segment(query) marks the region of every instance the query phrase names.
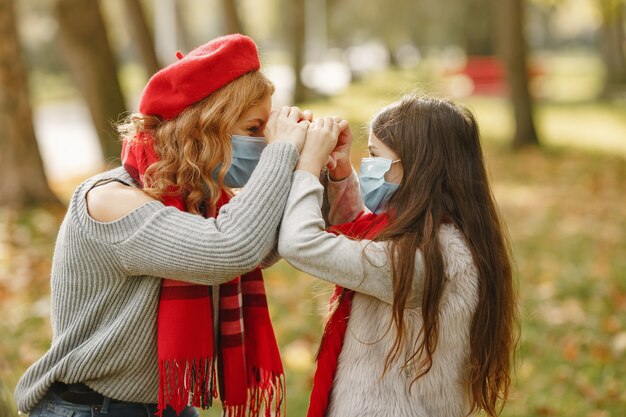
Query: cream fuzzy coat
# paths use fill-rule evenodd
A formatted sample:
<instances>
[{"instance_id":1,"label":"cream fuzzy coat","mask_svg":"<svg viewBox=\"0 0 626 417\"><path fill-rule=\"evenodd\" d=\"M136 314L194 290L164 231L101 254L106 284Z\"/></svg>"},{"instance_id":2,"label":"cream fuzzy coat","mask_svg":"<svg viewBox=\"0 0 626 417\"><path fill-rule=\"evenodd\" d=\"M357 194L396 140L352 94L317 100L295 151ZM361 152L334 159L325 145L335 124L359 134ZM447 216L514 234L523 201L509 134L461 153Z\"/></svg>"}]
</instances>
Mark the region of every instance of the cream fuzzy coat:
<instances>
[{"instance_id":1,"label":"cream fuzzy coat","mask_svg":"<svg viewBox=\"0 0 626 417\"><path fill-rule=\"evenodd\" d=\"M384 359L391 348L395 337L393 325L389 331L392 314L391 305L367 295L355 294L343 349L341 353L330 404L329 417L371 416L416 417L464 417L469 409L466 381L469 347L469 330L472 316L477 303L477 279L469 251L459 233L451 226L444 226L440 233L447 275L450 280L444 292L440 313L440 331L438 344L430 372L415 382L410 390L409 387L415 373L408 369L403 371L400 367L404 361L397 361L383 378ZM409 331L408 346L415 346L422 321L419 308L405 310L405 320Z\"/></svg>"},{"instance_id":2,"label":"cream fuzzy coat","mask_svg":"<svg viewBox=\"0 0 626 417\"><path fill-rule=\"evenodd\" d=\"M316 177L301 171L296 171L281 228L279 240L279 253L290 263L299 269L325 280L356 291L328 411L327 417L465 417L469 410L467 383L469 356L469 331L472 317L477 305L477 273L469 250L458 230L450 225L442 226L439 236L448 280L440 306L438 343L431 370L411 386L415 369L400 369L408 357L407 352L383 375L385 359L395 339L392 317L392 287L387 246L381 242L356 241L326 233L321 211L323 188ZM413 352L422 324L419 306L423 284L423 260L420 252L416 253L416 264L413 293L405 313L408 353Z\"/></svg>"}]
</instances>

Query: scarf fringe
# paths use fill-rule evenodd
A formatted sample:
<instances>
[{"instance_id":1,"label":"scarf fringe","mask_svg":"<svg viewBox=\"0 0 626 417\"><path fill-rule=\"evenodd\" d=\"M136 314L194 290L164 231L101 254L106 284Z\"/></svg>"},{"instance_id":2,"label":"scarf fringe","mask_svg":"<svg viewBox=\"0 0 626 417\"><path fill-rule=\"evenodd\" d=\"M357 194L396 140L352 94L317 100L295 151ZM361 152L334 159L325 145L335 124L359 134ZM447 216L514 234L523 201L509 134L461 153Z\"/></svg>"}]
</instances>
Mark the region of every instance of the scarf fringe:
<instances>
[{"instance_id":1,"label":"scarf fringe","mask_svg":"<svg viewBox=\"0 0 626 417\"><path fill-rule=\"evenodd\" d=\"M159 360L159 377L158 410L156 414L161 417L168 404L172 407L178 415L189 404L205 409L210 407L216 391L215 386L214 371L215 367L213 358L193 358L195 359L183 360L175 359Z\"/></svg>"},{"instance_id":2,"label":"scarf fringe","mask_svg":"<svg viewBox=\"0 0 626 417\"><path fill-rule=\"evenodd\" d=\"M224 410L223 417L280 417L285 415L284 409L286 405L285 393L286 389L285 384L284 374L274 372L261 369L255 368L250 371L254 377L253 387L248 389L248 398L247 405L223 405ZM265 410L263 414L260 413Z\"/></svg>"}]
</instances>

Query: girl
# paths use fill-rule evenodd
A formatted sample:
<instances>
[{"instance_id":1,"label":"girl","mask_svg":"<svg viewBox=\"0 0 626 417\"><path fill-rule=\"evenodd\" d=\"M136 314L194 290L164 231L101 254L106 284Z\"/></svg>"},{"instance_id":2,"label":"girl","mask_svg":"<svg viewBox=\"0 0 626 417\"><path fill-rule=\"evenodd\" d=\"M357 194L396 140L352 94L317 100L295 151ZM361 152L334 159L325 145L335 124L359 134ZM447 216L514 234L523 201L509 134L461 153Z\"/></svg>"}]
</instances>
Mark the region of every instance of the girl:
<instances>
[{"instance_id":1,"label":"girl","mask_svg":"<svg viewBox=\"0 0 626 417\"><path fill-rule=\"evenodd\" d=\"M131 116L120 128L123 141L122 166L88 179L76 189L56 242L51 279L53 341L49 351L26 371L16 387L15 398L19 409L34 416L151 416L155 414L197 416L196 410L186 404L208 407L218 390L227 415L258 415L265 409L279 411L283 396L283 371L267 309L260 264L276 244L277 229L290 187L291 175L304 142L310 114L305 115L296 108L286 107L270 116L272 83L261 74L256 44L243 35L231 35L208 42L153 76L145 87L139 106L140 113ZM231 188L247 187L232 199Z\"/></svg>"},{"instance_id":2,"label":"girl","mask_svg":"<svg viewBox=\"0 0 626 417\"><path fill-rule=\"evenodd\" d=\"M317 178L327 156L337 145L336 131L322 122L310 126L303 152L296 169L279 236L279 253L296 268L338 285L331 300L332 312L326 326L320 349L308 417L394 416L463 417L483 409L489 416L496 416L507 397L510 380L509 370L514 343L515 304L509 248L486 175L476 122L470 112L447 101L410 96L383 109L372 121L368 144L371 157L362 159L359 177L364 207L354 212L353 221L325 231L320 210L322 190ZM338 166L349 167L349 131L342 126L343 136L335 153ZM346 182L358 182L350 168L345 169Z\"/></svg>"}]
</instances>

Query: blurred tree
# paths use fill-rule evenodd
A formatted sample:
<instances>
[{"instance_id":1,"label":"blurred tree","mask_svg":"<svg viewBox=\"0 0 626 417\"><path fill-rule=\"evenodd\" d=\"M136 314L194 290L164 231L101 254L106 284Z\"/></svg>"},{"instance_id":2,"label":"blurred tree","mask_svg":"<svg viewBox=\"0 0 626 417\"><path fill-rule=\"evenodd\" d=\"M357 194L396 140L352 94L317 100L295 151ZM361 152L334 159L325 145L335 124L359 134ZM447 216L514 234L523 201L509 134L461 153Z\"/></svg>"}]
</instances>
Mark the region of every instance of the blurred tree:
<instances>
[{"instance_id":1,"label":"blurred tree","mask_svg":"<svg viewBox=\"0 0 626 417\"><path fill-rule=\"evenodd\" d=\"M606 70L606 74L603 95L610 98L617 90L623 92L626 87L626 36L624 28L625 21L625 12L626 2L623 0L599 0L599 4L602 17L601 39L602 47L602 54L604 59Z\"/></svg>"},{"instance_id":2,"label":"blurred tree","mask_svg":"<svg viewBox=\"0 0 626 417\"><path fill-rule=\"evenodd\" d=\"M222 0L222 5L224 13L226 28L226 33L245 33L242 22L238 14L237 9L237 0Z\"/></svg>"},{"instance_id":3,"label":"blurred tree","mask_svg":"<svg viewBox=\"0 0 626 417\"><path fill-rule=\"evenodd\" d=\"M126 106L118 78L116 61L109 45L105 28L97 0L57 0L56 7L56 13L59 24L59 33L61 42L67 56L69 67L76 81L88 104L95 127L98 135L105 159L119 158L121 150L121 145L117 139L117 134L113 124L121 114L126 112Z\"/></svg>"},{"instance_id":4,"label":"blurred tree","mask_svg":"<svg viewBox=\"0 0 626 417\"><path fill-rule=\"evenodd\" d=\"M512 146L516 148L539 145L539 141L534 124L532 100L530 95L526 56L527 52L527 47L524 34L524 0L500 0L496 3L499 27L497 33L500 51L505 64L515 119L515 131Z\"/></svg>"},{"instance_id":5,"label":"blurred tree","mask_svg":"<svg viewBox=\"0 0 626 417\"><path fill-rule=\"evenodd\" d=\"M419 47L443 47L463 44L468 30L465 26L470 26L475 22L469 22L466 9L471 1L461 0L434 1L428 0L395 0L391 2L383 0L373 0L365 2L358 0L327 0L329 12L329 36L333 43L348 46L367 41L378 40L384 43L390 53L391 63L395 64L397 48L406 44L412 44ZM479 10L475 13L485 15L484 10ZM484 20L480 19L475 25L483 24ZM478 0L484 2L490 0Z\"/></svg>"},{"instance_id":6,"label":"blurred tree","mask_svg":"<svg viewBox=\"0 0 626 417\"><path fill-rule=\"evenodd\" d=\"M291 53L292 65L295 77L294 98L294 102L298 103L310 98L310 91L304 84L301 76L305 61L305 0L281 0L282 6L287 8L290 18L285 28L287 32L282 34L282 38L290 40L289 48Z\"/></svg>"},{"instance_id":7,"label":"blurred tree","mask_svg":"<svg viewBox=\"0 0 626 417\"><path fill-rule=\"evenodd\" d=\"M27 73L21 55L16 24L16 16L13 0L0 0L0 92L0 124L2 128L0 132L0 205L18 207L44 203L61 204L48 185L38 147L32 121L32 113L29 99Z\"/></svg>"},{"instance_id":8,"label":"blurred tree","mask_svg":"<svg viewBox=\"0 0 626 417\"><path fill-rule=\"evenodd\" d=\"M398 67L398 62L396 53L400 46L410 41L410 36L408 28L412 26L415 14L411 12L412 1L402 0L397 0L392 7L378 7L374 8L374 20L378 21L371 26L376 31L377 36L381 38L388 52L390 66Z\"/></svg>"},{"instance_id":9,"label":"blurred tree","mask_svg":"<svg viewBox=\"0 0 626 417\"><path fill-rule=\"evenodd\" d=\"M181 49L185 51L185 53L191 51L195 46L191 39L185 17L185 10L187 9L187 5L183 2L179 0L174 0L174 10L176 26L176 31L177 43Z\"/></svg>"},{"instance_id":10,"label":"blurred tree","mask_svg":"<svg viewBox=\"0 0 626 417\"><path fill-rule=\"evenodd\" d=\"M462 5L464 8L464 17L461 23L464 29L465 50L468 56L487 56L496 54L495 40L493 36L495 29L496 20L494 19L495 5L495 0L474 0L470 1L465 1Z\"/></svg>"},{"instance_id":11,"label":"blurred tree","mask_svg":"<svg viewBox=\"0 0 626 417\"><path fill-rule=\"evenodd\" d=\"M125 3L129 19L130 28L134 38L134 42L137 47L145 68L149 75L157 72L161 66L158 60L154 46L154 40L150 29L142 6L140 0L126 0Z\"/></svg>"},{"instance_id":12,"label":"blurred tree","mask_svg":"<svg viewBox=\"0 0 626 417\"><path fill-rule=\"evenodd\" d=\"M336 43L351 46L355 43L376 39L381 41L388 51L392 66L396 66L395 51L399 46L409 41L411 34L409 29L420 22L420 15L412 8L414 1L410 0L395 0L390 8L384 1L374 0L367 2L356 0L327 0L328 13L329 17L328 28L329 35Z\"/></svg>"}]
</instances>

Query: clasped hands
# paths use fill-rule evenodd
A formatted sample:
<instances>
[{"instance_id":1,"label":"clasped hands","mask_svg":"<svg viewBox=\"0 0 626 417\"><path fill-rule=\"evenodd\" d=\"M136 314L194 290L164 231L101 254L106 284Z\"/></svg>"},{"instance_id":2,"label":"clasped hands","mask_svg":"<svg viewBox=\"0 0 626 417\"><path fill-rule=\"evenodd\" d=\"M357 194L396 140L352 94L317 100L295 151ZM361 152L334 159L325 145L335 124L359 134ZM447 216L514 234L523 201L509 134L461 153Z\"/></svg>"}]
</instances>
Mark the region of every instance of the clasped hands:
<instances>
[{"instance_id":1,"label":"clasped hands","mask_svg":"<svg viewBox=\"0 0 626 417\"><path fill-rule=\"evenodd\" d=\"M332 180L342 180L351 174L352 170L350 162L350 149L352 138L348 121L339 117L327 117L314 119L312 112L308 110L302 111L297 107L284 106L280 110L272 112L265 128L265 133L268 143L281 142L288 142L294 144L298 150L300 157L296 169L310 172L318 177L324 167L327 167Z\"/></svg>"}]
</instances>

